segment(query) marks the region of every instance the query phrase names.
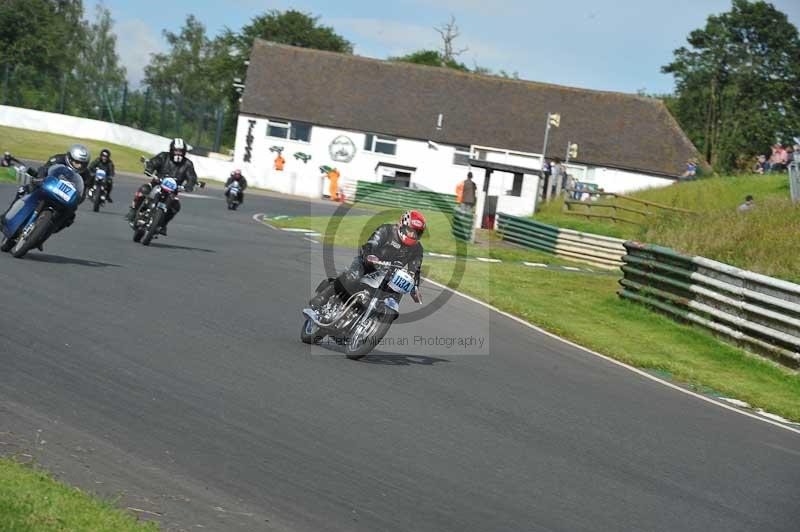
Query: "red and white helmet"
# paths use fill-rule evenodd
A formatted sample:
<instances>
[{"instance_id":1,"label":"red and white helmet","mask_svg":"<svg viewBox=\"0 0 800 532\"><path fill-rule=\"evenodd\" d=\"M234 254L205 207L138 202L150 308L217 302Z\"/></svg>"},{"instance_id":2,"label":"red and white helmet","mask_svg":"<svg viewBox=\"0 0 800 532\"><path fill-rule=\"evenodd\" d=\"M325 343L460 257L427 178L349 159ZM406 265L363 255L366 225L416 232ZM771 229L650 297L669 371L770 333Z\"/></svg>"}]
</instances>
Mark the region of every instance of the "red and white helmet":
<instances>
[{"instance_id":1,"label":"red and white helmet","mask_svg":"<svg viewBox=\"0 0 800 532\"><path fill-rule=\"evenodd\" d=\"M424 217L419 211L412 210L405 212L402 216L398 225L398 235L402 243L407 246L411 246L417 243L424 233L426 226L426 221Z\"/></svg>"}]
</instances>

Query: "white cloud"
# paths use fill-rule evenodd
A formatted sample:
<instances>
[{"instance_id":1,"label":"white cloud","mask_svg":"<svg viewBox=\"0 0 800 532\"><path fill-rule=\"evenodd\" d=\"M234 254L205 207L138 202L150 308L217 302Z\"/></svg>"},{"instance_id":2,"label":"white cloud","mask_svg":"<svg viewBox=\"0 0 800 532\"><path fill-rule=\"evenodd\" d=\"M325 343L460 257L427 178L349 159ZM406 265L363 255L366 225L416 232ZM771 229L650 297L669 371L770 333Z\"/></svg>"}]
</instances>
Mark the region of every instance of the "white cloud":
<instances>
[{"instance_id":1,"label":"white cloud","mask_svg":"<svg viewBox=\"0 0 800 532\"><path fill-rule=\"evenodd\" d=\"M122 64L126 67L128 80L134 88L139 85L144 77L144 68L149 63L151 54L164 51L166 47L162 37L153 29L151 25L140 19L128 19L117 22L115 26L118 40L118 51Z\"/></svg>"}]
</instances>

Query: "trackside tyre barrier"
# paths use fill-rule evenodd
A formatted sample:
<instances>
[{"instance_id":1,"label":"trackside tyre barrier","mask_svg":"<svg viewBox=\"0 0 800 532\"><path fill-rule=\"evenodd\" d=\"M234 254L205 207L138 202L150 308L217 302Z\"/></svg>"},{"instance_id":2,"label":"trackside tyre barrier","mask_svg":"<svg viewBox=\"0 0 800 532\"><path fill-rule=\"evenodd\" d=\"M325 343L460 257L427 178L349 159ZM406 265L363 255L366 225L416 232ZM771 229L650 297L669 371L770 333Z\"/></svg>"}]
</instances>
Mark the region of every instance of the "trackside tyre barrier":
<instances>
[{"instance_id":1,"label":"trackside tyre barrier","mask_svg":"<svg viewBox=\"0 0 800 532\"><path fill-rule=\"evenodd\" d=\"M618 294L623 298L643 304L666 313L677 319L701 325L745 348L771 358L787 367L800 368L800 285L762 275L698 256L684 256L664 247L631 241L624 244L627 253L623 258L621 289Z\"/></svg>"},{"instance_id":2,"label":"trackside tyre barrier","mask_svg":"<svg viewBox=\"0 0 800 532\"><path fill-rule=\"evenodd\" d=\"M497 217L497 230L503 240L525 247L542 251L561 257L594 265L601 268L612 269L619 268L622 264L621 258L625 253L624 240L605 236L565 229L541 223L528 218L517 217L500 212Z\"/></svg>"}]
</instances>

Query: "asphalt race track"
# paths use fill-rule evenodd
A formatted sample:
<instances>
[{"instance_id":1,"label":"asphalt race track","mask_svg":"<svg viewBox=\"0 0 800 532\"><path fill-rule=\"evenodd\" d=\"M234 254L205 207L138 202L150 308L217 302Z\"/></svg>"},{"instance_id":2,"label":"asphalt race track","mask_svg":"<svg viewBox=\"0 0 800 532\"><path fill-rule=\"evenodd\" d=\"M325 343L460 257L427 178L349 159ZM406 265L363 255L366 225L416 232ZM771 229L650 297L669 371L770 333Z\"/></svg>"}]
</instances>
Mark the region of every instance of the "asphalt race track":
<instances>
[{"instance_id":1,"label":"asphalt race track","mask_svg":"<svg viewBox=\"0 0 800 532\"><path fill-rule=\"evenodd\" d=\"M326 214L333 206L250 193L239 212L227 211L218 186L183 199L183 210L163 237L148 248L134 243L123 216L137 181L119 178L113 203L97 213L82 205L76 224L21 260L0 255L0 453L30 455L66 481L113 498L148 519L159 519L168 530L417 531L797 531L800 520L800 435L683 394L537 332L455 295L426 320L398 325L389 332L398 345L384 346L362 362L347 361L335 346L307 346L299 342L300 310L322 276L321 247L295 233L274 230L253 221L253 214ZM5 209L15 187L2 185L0 199ZM429 285L423 288L427 303L436 299L440 291ZM472 346L447 345L448 338L476 341Z\"/></svg>"}]
</instances>

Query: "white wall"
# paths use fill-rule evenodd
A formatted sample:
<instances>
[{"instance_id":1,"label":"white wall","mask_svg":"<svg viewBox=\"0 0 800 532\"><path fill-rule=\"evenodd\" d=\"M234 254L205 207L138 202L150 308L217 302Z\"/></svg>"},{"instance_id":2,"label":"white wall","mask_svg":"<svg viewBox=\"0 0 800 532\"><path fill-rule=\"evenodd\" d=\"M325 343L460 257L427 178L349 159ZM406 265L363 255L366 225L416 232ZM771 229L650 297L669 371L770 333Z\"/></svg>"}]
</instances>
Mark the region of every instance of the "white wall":
<instances>
[{"instance_id":1,"label":"white wall","mask_svg":"<svg viewBox=\"0 0 800 532\"><path fill-rule=\"evenodd\" d=\"M80 139L89 139L121 145L140 150L142 155L149 156L167 150L171 139L125 126L102 121L34 110L0 105L0 125L63 135ZM194 164L198 176L206 178L226 179L234 167L232 162L196 156L190 154L190 158ZM92 154L93 158L99 154Z\"/></svg>"},{"instance_id":2,"label":"white wall","mask_svg":"<svg viewBox=\"0 0 800 532\"><path fill-rule=\"evenodd\" d=\"M589 168L586 177L582 180L589 183L595 183L607 192L621 193L622 194L644 189L668 186L676 182L670 179L662 178L620 170L604 168Z\"/></svg>"},{"instance_id":3,"label":"white wall","mask_svg":"<svg viewBox=\"0 0 800 532\"><path fill-rule=\"evenodd\" d=\"M253 185L269 189L309 197L320 198L324 179L318 167L325 165L336 167L341 175L340 184L361 180L377 182L381 178L375 173L378 163L387 163L417 168L411 179L411 188L423 189L443 193L454 194L456 185L465 178L470 168L453 164L455 147L439 144L437 149L430 148L427 142L398 138L395 156L363 150L366 133L313 126L309 143L266 136L266 119L244 115L240 115L238 123L234 164L241 168ZM356 147L355 157L348 163L333 161L328 150L331 142L341 134L348 137ZM286 162L283 172L274 170L275 153L268 150L272 146L284 147L283 156ZM252 158L250 163L244 163L244 157L250 120L256 121L252 131ZM310 154L312 158L307 164L294 158L296 151ZM483 170L472 169L478 187L482 184Z\"/></svg>"}]
</instances>

